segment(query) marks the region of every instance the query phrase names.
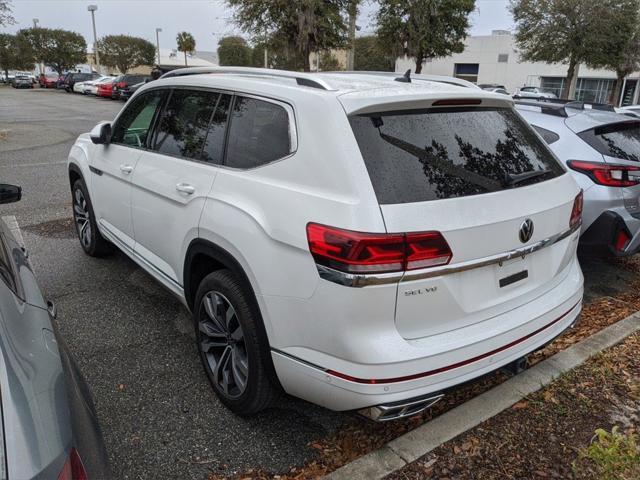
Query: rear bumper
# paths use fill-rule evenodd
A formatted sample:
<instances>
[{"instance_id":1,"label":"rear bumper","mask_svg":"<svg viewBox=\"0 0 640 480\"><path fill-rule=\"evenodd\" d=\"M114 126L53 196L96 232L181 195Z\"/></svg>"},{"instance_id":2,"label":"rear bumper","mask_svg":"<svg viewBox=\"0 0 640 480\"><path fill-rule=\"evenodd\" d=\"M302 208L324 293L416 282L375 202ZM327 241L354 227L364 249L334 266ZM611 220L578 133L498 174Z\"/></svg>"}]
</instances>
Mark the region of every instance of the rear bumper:
<instances>
[{"instance_id":1,"label":"rear bumper","mask_svg":"<svg viewBox=\"0 0 640 480\"><path fill-rule=\"evenodd\" d=\"M368 357L369 361L365 363L345 360L343 355L335 357L299 349L273 350L272 357L278 377L286 392L333 410L353 410L425 396L445 390L491 372L516 360L550 342L576 321L582 306L583 278L578 263L574 260L566 277L553 289L534 301L491 319L453 331L414 340L384 340L387 350ZM353 328L351 342L355 345L368 343L372 351L376 350L376 331L371 331L370 338L358 338L358 328ZM350 319L342 319L345 324ZM392 357L395 361L385 361Z\"/></svg>"},{"instance_id":2,"label":"rear bumper","mask_svg":"<svg viewBox=\"0 0 640 480\"><path fill-rule=\"evenodd\" d=\"M582 234L580 240L579 247L581 254L604 256L612 255L617 256L628 256L637 253L640 248L640 219L636 218L630 214L624 208L619 210L609 210L602 213ZM619 239L621 235L628 239L620 249Z\"/></svg>"}]
</instances>

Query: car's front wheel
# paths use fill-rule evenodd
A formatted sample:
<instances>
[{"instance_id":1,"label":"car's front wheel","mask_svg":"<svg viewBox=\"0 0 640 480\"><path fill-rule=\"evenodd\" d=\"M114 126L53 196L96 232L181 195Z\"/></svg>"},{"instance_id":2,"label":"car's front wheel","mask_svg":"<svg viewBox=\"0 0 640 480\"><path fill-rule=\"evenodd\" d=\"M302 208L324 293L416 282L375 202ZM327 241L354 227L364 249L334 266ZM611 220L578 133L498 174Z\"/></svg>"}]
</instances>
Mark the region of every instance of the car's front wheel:
<instances>
[{"instance_id":1,"label":"car's front wheel","mask_svg":"<svg viewBox=\"0 0 640 480\"><path fill-rule=\"evenodd\" d=\"M256 413L268 407L275 396L276 390L270 379L271 366L267 341L260 333L257 307L252 299L252 295L229 270L220 270L207 275L202 281L198 289L194 306L194 321L199 352L205 371L216 394L225 405L237 414L248 415Z\"/></svg>"},{"instance_id":2,"label":"car's front wheel","mask_svg":"<svg viewBox=\"0 0 640 480\"><path fill-rule=\"evenodd\" d=\"M112 244L102 237L97 227L96 220L92 205L85 185L83 179L79 179L74 182L72 189L74 222L81 246L88 255L97 257L106 255L113 250Z\"/></svg>"}]
</instances>

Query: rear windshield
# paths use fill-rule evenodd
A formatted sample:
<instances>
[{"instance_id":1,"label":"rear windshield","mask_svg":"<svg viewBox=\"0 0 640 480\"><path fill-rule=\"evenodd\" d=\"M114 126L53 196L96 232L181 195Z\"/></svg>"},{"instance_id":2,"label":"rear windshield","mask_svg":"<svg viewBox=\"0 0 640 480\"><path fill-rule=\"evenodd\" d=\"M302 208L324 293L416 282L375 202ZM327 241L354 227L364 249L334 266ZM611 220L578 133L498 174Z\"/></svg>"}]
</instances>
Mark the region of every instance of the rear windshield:
<instances>
[{"instance_id":1,"label":"rear windshield","mask_svg":"<svg viewBox=\"0 0 640 480\"><path fill-rule=\"evenodd\" d=\"M626 160L636 161L640 161L640 122L636 121L630 121L603 126L580 133L579 136L600 153L604 155Z\"/></svg>"},{"instance_id":2,"label":"rear windshield","mask_svg":"<svg viewBox=\"0 0 640 480\"><path fill-rule=\"evenodd\" d=\"M498 108L447 108L383 113L351 116L350 121L379 202L383 204L409 203L482 194L527 185L554 178L565 173L563 168L544 144L512 109Z\"/></svg>"}]
</instances>

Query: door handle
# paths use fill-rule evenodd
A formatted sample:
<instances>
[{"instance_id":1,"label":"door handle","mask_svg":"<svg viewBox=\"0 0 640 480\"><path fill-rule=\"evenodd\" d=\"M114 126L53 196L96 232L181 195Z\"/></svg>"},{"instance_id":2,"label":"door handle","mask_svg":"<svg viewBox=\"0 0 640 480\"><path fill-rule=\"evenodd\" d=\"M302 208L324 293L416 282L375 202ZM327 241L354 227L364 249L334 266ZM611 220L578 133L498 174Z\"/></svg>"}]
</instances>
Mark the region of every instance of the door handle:
<instances>
[{"instance_id":1,"label":"door handle","mask_svg":"<svg viewBox=\"0 0 640 480\"><path fill-rule=\"evenodd\" d=\"M192 185L184 183L178 183L176 186L176 190L182 193L184 193L190 195L194 193L195 189Z\"/></svg>"},{"instance_id":2,"label":"door handle","mask_svg":"<svg viewBox=\"0 0 640 480\"><path fill-rule=\"evenodd\" d=\"M121 164L120 167L121 172L125 174L129 174L133 171L134 167L130 165L125 164Z\"/></svg>"}]
</instances>

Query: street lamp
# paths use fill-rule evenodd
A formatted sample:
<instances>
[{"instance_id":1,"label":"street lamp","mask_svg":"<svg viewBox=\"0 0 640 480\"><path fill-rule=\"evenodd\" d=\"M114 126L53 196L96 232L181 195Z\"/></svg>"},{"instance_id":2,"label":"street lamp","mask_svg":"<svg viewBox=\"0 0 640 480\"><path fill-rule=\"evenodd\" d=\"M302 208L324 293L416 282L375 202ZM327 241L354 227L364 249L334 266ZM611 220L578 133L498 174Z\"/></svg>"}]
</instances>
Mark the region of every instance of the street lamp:
<instances>
[{"instance_id":1,"label":"street lamp","mask_svg":"<svg viewBox=\"0 0 640 480\"><path fill-rule=\"evenodd\" d=\"M155 29L156 33L157 53L157 57L158 63L157 61L158 66L160 65L161 61L160 54L159 37L159 33L162 32L162 28L157 28Z\"/></svg>"},{"instance_id":2,"label":"street lamp","mask_svg":"<svg viewBox=\"0 0 640 480\"><path fill-rule=\"evenodd\" d=\"M44 73L44 65L45 64L41 63L38 65L39 75L45 74ZM33 26L34 30L38 28L39 19L37 18L33 18Z\"/></svg>"},{"instance_id":3,"label":"street lamp","mask_svg":"<svg viewBox=\"0 0 640 480\"><path fill-rule=\"evenodd\" d=\"M91 12L93 30L94 42L94 52L96 63L96 68L99 73L100 71L100 62L97 42L97 38L95 22L95 12L98 8L96 4L87 6L87 10Z\"/></svg>"}]
</instances>

